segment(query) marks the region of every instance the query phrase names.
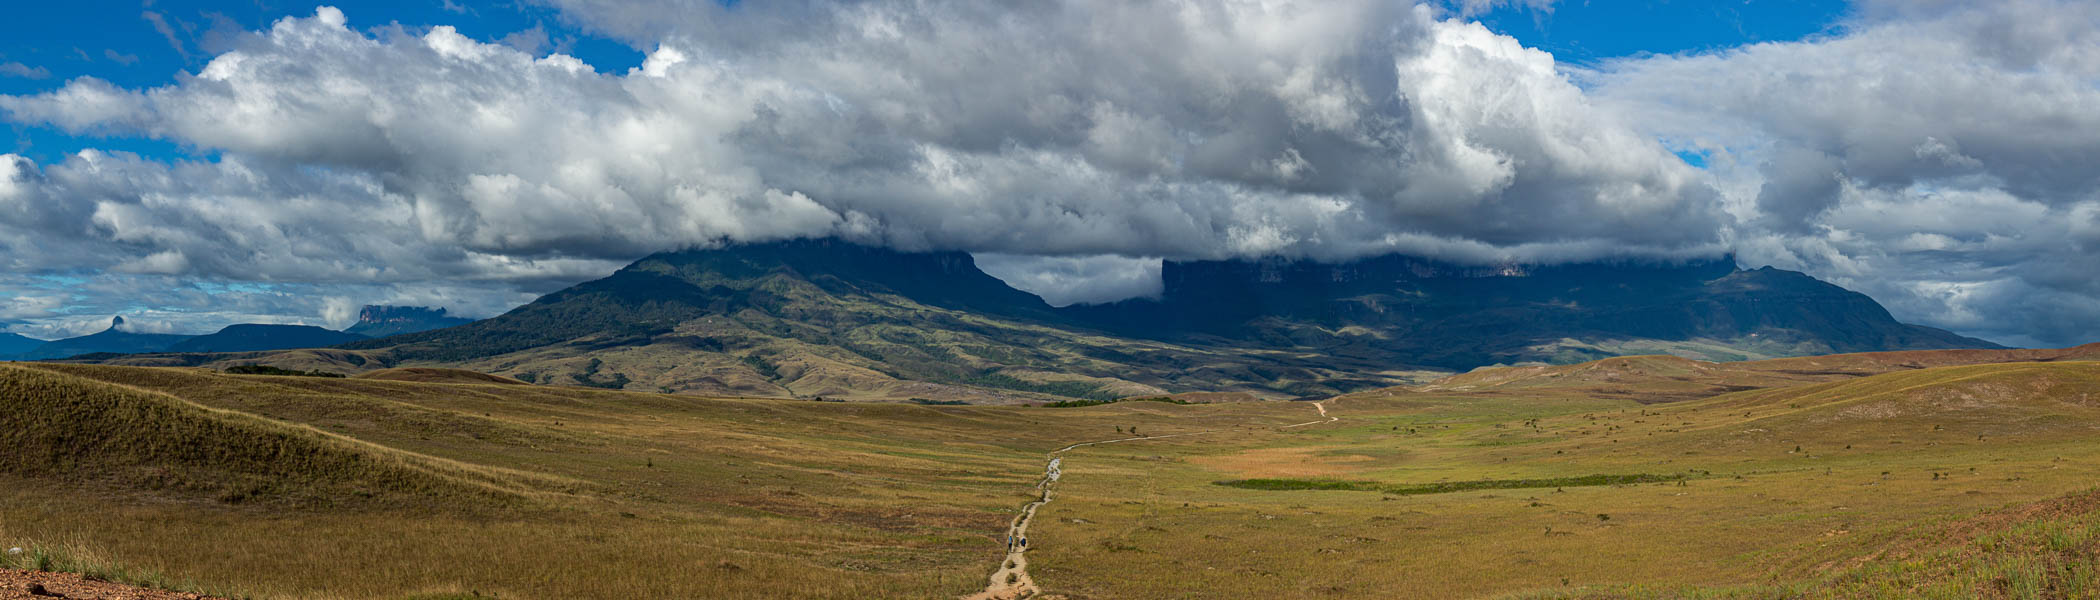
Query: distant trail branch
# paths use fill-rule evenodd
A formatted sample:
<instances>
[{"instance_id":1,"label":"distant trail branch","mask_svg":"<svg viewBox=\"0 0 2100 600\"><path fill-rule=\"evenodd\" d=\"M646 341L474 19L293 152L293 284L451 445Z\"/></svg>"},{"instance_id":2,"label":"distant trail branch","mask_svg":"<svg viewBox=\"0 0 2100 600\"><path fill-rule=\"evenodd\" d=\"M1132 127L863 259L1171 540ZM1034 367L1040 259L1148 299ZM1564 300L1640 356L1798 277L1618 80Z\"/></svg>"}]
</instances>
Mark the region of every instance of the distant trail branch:
<instances>
[{"instance_id":1,"label":"distant trail branch","mask_svg":"<svg viewBox=\"0 0 2100 600\"><path fill-rule=\"evenodd\" d=\"M1139 436L1076 443L1048 452L1044 477L1034 486L1040 491L1037 499L1025 505L1008 529L1008 552L998 568L990 576L987 588L981 592L965 597L965 600L1016 600L1034 597L1042 592L1028 573L1026 553L1034 544L1028 544L1026 535L1030 524L1038 509L1052 500L1054 486L1062 479L1062 459L1059 455L1078 448L1116 443L1165 439L1219 433L1224 429L1209 430L1157 436ZM1338 421L1337 417L1328 414L1324 404L1336 398L1330 398L1312 404L1324 419L1277 427L1285 429Z\"/></svg>"}]
</instances>

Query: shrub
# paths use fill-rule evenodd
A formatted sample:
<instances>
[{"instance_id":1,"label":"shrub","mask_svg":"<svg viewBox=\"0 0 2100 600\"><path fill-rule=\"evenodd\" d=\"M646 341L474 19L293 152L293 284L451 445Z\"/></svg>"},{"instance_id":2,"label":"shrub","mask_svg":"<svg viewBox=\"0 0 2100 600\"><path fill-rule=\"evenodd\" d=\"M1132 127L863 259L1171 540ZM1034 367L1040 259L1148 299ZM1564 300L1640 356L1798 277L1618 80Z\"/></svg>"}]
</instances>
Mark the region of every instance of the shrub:
<instances>
[{"instance_id":1,"label":"shrub","mask_svg":"<svg viewBox=\"0 0 2100 600\"><path fill-rule=\"evenodd\" d=\"M1626 475L1609 475L1599 474L1576 477L1537 479L1457 481L1422 484L1386 484L1378 482L1313 479L1246 479L1214 482L1218 485L1248 489L1280 491L1306 490L1375 491L1398 495L1434 494L1487 489L1504 489L1593 486L1663 482L1685 480L1685 475L1632 474Z\"/></svg>"},{"instance_id":2,"label":"shrub","mask_svg":"<svg viewBox=\"0 0 2100 600\"><path fill-rule=\"evenodd\" d=\"M265 365L240 365L227 368L224 372L230 374L254 375L289 376L335 378L342 378L346 375L322 371L307 371L286 369Z\"/></svg>"}]
</instances>

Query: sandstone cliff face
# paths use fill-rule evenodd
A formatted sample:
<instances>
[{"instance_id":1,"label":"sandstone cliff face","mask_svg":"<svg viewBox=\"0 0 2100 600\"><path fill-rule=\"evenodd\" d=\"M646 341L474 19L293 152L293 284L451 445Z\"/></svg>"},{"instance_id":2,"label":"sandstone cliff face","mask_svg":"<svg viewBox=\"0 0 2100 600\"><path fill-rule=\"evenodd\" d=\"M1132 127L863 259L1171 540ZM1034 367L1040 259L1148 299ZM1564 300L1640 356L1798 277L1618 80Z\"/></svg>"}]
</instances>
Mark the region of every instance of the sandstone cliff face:
<instances>
[{"instance_id":1,"label":"sandstone cliff face","mask_svg":"<svg viewBox=\"0 0 2100 600\"><path fill-rule=\"evenodd\" d=\"M431 330L471 323L472 319L448 316L446 309L404 306L366 305L360 311L359 321L344 332L365 337L378 337Z\"/></svg>"}]
</instances>

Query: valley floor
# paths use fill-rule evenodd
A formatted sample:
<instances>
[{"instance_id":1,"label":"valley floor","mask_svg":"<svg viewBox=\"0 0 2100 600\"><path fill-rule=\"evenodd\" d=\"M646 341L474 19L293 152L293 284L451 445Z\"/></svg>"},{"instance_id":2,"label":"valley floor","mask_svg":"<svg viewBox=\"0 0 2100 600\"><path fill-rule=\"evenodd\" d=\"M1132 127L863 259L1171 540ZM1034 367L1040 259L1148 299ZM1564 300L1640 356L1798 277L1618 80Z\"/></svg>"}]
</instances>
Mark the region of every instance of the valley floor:
<instances>
[{"instance_id":1,"label":"valley floor","mask_svg":"<svg viewBox=\"0 0 2100 600\"><path fill-rule=\"evenodd\" d=\"M221 375L204 370L0 364L0 402L9 414L61 415L12 425L0 438L11 455L0 473L0 547L29 547L51 568L228 597L373 598L915 598L1030 595L1084 598L1817 597L2094 597L2100 594L2100 502L2090 493L2100 466L2100 362L1961 365L1768 384L1684 400L1684 380L1613 374L1608 391L1564 383L1503 389L1393 388L1323 401L1194 405L1136 402L1081 408L926 406L717 399L552 387ZM1009 553L1006 536L1025 524L1026 551Z\"/></svg>"}]
</instances>

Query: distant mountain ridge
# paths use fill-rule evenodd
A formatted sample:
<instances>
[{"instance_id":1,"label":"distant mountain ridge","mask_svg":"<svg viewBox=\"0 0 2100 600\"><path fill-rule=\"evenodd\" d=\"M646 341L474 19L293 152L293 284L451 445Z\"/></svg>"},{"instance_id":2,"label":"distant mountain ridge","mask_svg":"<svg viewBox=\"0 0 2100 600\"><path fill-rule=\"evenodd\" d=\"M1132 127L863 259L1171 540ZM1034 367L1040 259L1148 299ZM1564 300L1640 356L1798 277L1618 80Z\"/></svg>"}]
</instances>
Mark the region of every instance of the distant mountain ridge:
<instances>
[{"instance_id":1,"label":"distant mountain ridge","mask_svg":"<svg viewBox=\"0 0 2100 600\"><path fill-rule=\"evenodd\" d=\"M0 359L4 359L31 351L46 341L6 332L0 332Z\"/></svg>"},{"instance_id":2,"label":"distant mountain ridge","mask_svg":"<svg viewBox=\"0 0 2100 600\"><path fill-rule=\"evenodd\" d=\"M97 333L78 337L47 342L19 355L18 358L31 360L61 358L94 353L118 353L123 354L160 352L191 337L182 335L134 333L121 330L126 325L122 316L112 317L111 327Z\"/></svg>"},{"instance_id":3,"label":"distant mountain ridge","mask_svg":"<svg viewBox=\"0 0 2100 600\"><path fill-rule=\"evenodd\" d=\"M379 337L437 329L471 323L473 319L448 316L446 308L435 308L411 306L367 305L360 309L359 320L343 332L363 337Z\"/></svg>"},{"instance_id":4,"label":"distant mountain ridge","mask_svg":"<svg viewBox=\"0 0 2100 600\"><path fill-rule=\"evenodd\" d=\"M167 348L166 352L232 352L325 347L365 339L365 336L306 325L239 324L228 326L215 333L186 339Z\"/></svg>"},{"instance_id":5,"label":"distant mountain ridge","mask_svg":"<svg viewBox=\"0 0 2100 600\"><path fill-rule=\"evenodd\" d=\"M1170 339L1202 334L1272 346L1316 348L1452 369L1521 362L1576 362L1620 354L1598 344L1622 344L1635 341L1715 343L1741 351L1742 356L1701 356L1714 359L1887 350L1999 347L1991 343L1931 328L1900 323L1872 299L1799 273L1774 269L1738 270L1732 257L1672 264L1600 263L1542 266L1513 265L1470 267L1392 255L1341 263L1278 260L1166 262L1162 269L1164 289L1160 297L1069 308L1080 320L1120 333Z\"/></svg>"},{"instance_id":6,"label":"distant mountain ridge","mask_svg":"<svg viewBox=\"0 0 2100 600\"><path fill-rule=\"evenodd\" d=\"M1322 394L1366 372L1352 387L1397 383L1374 365L1265 355L1223 356L1215 350L1108 336L1079 328L1036 296L1017 290L977 269L968 253L910 253L825 239L653 254L607 277L555 292L497 317L453 328L351 343L345 349L381 351L394 364L445 364L537 382L734 395L960 398L989 388L1014 399L1050 396L1105 397L1161 393L1166 387L1296 390Z\"/></svg>"},{"instance_id":7,"label":"distant mountain ridge","mask_svg":"<svg viewBox=\"0 0 2100 600\"><path fill-rule=\"evenodd\" d=\"M1898 322L1870 298L1798 273L1774 269L1738 270L1732 258L1672 263L1462 266L1397 255L1340 263L1280 260L1167 262L1162 297L1057 309L984 273L962 252L903 252L833 240L800 240L654 254L609 276L544 296L498 317L464 326L351 343L347 349L383 351L392 364L453 364L530 381L727 394L847 395L911 381L1079 397L1158 391L1239 390L1272 395L1316 395L1399 382L1420 367L1460 370L1491 364L1580 361L1615 355L1668 352L1716 361L1852 351L1998 347L1988 342Z\"/></svg>"},{"instance_id":8,"label":"distant mountain ridge","mask_svg":"<svg viewBox=\"0 0 2100 600\"><path fill-rule=\"evenodd\" d=\"M107 354L208 353L246 352L328 347L366 339L372 336L418 332L470 323L474 320L449 316L444 308L374 305L362 307L359 322L341 332L313 326L280 324L235 324L206 335L142 334L123 331L124 318L115 316L109 329L93 334L49 342L12 334L0 333L0 360L45 360Z\"/></svg>"}]
</instances>

